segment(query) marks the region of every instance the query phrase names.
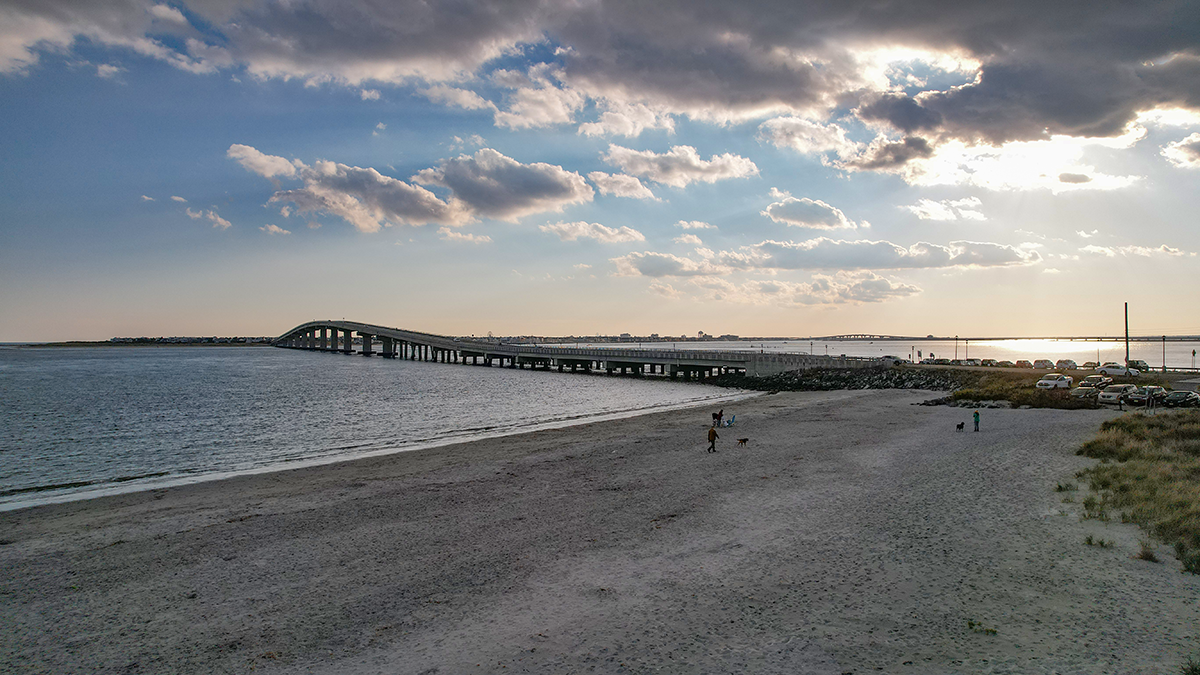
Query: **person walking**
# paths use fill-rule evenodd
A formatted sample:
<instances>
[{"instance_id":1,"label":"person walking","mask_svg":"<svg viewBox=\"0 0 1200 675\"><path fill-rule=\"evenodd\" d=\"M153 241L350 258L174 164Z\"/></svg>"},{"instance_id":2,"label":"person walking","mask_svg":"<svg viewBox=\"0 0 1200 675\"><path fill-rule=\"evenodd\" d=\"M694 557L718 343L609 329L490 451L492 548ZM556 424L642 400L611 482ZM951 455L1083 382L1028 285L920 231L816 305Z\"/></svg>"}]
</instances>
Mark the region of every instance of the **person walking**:
<instances>
[{"instance_id":1,"label":"person walking","mask_svg":"<svg viewBox=\"0 0 1200 675\"><path fill-rule=\"evenodd\" d=\"M713 453L717 452L715 446L715 442L719 437L717 432L715 426L709 429L708 434L708 439L710 444L707 451Z\"/></svg>"},{"instance_id":2,"label":"person walking","mask_svg":"<svg viewBox=\"0 0 1200 675\"><path fill-rule=\"evenodd\" d=\"M975 433L979 431L980 415L978 410L975 410L973 414L974 429Z\"/></svg>"},{"instance_id":3,"label":"person walking","mask_svg":"<svg viewBox=\"0 0 1200 675\"><path fill-rule=\"evenodd\" d=\"M723 423L723 409L717 412L716 425L718 427L722 427Z\"/></svg>"}]
</instances>

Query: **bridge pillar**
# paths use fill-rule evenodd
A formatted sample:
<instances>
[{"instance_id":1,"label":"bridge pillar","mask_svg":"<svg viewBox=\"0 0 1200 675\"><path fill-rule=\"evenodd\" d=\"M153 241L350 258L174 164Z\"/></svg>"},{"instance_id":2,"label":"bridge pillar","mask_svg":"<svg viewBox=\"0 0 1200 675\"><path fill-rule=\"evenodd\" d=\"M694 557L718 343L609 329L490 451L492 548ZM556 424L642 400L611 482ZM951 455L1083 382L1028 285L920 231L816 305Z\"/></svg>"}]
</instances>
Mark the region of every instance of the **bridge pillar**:
<instances>
[{"instance_id":1,"label":"bridge pillar","mask_svg":"<svg viewBox=\"0 0 1200 675\"><path fill-rule=\"evenodd\" d=\"M362 356L372 356L372 335L359 332L363 342L362 351Z\"/></svg>"},{"instance_id":2,"label":"bridge pillar","mask_svg":"<svg viewBox=\"0 0 1200 675\"><path fill-rule=\"evenodd\" d=\"M353 336L350 330L343 329L343 352L346 354L353 354Z\"/></svg>"},{"instance_id":3,"label":"bridge pillar","mask_svg":"<svg viewBox=\"0 0 1200 675\"><path fill-rule=\"evenodd\" d=\"M328 329L324 327L320 329L319 346L320 350L327 350L328 346Z\"/></svg>"},{"instance_id":4,"label":"bridge pillar","mask_svg":"<svg viewBox=\"0 0 1200 675\"><path fill-rule=\"evenodd\" d=\"M386 336L380 337L382 344L382 350L381 355L386 358L390 358L394 356L392 338Z\"/></svg>"}]
</instances>

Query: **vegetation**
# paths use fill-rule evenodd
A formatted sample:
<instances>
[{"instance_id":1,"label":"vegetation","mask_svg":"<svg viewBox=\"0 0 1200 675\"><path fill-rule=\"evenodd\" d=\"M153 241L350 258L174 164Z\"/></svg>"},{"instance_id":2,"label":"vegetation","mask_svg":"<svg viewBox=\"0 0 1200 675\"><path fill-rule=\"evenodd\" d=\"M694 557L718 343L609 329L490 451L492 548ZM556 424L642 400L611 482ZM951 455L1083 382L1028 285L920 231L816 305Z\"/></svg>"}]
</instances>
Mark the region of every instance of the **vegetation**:
<instances>
[{"instance_id":1,"label":"vegetation","mask_svg":"<svg viewBox=\"0 0 1200 675\"><path fill-rule=\"evenodd\" d=\"M1124 520L1140 524L1156 538L1172 546L1186 571L1200 574L1200 411L1177 411L1153 416L1130 414L1105 422L1097 436L1082 445L1077 454L1099 459L1101 463L1076 475L1086 480L1095 494L1084 499L1085 517L1104 518L1110 508L1120 509ZM1143 545L1142 560L1154 555L1147 545Z\"/></svg>"}]
</instances>

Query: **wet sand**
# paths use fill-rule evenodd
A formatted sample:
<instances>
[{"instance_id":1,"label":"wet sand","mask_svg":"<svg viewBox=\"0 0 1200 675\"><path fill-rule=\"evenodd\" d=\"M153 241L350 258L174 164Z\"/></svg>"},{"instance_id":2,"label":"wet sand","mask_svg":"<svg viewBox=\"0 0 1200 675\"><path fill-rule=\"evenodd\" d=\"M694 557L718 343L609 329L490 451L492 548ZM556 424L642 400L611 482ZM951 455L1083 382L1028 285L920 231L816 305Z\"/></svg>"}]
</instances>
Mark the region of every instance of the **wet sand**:
<instances>
[{"instance_id":1,"label":"wet sand","mask_svg":"<svg viewBox=\"0 0 1200 675\"><path fill-rule=\"evenodd\" d=\"M1053 486L1092 462L1072 454L1112 411L983 410L982 432L971 433L970 410L910 405L932 394L900 391L780 393L725 406L739 425L721 431L717 455L704 452L711 409L684 410L311 468L0 514L0 671L9 672L102 673L464 673L518 672L821 673L1167 673L1200 650L1200 577L1182 574L1170 550L1160 549L1163 565L1132 559L1142 534L1135 526L1079 520L1077 504L1063 504ZM1088 534L1116 542L1110 549L1083 545ZM968 621L979 622L996 633L970 631Z\"/></svg>"}]
</instances>

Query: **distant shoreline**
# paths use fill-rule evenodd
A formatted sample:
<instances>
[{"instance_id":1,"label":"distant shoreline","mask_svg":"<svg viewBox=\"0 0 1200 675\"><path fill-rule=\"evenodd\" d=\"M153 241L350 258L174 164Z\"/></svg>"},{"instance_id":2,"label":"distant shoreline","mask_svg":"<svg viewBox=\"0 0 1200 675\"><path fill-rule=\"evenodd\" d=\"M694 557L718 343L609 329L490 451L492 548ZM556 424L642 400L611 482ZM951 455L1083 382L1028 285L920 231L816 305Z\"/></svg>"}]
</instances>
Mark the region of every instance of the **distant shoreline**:
<instances>
[{"instance_id":1,"label":"distant shoreline","mask_svg":"<svg viewBox=\"0 0 1200 675\"><path fill-rule=\"evenodd\" d=\"M22 348L55 348L88 347L139 348L193 347L270 347L272 343L256 342L243 342L235 343L231 342L213 343L169 343L147 342L143 343L98 341L67 341L63 342L35 343L11 343L7 346Z\"/></svg>"}]
</instances>

